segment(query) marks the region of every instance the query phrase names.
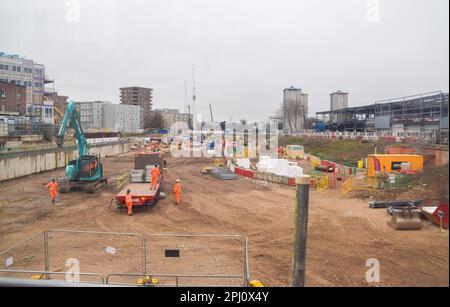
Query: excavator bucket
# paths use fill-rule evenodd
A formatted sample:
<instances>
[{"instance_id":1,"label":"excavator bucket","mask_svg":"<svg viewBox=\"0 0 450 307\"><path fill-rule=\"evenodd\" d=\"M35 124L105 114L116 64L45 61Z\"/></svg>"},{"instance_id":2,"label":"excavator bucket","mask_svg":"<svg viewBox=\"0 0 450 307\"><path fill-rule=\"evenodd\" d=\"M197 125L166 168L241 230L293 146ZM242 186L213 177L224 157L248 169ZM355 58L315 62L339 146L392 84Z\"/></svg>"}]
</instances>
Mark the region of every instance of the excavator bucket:
<instances>
[{"instance_id":1,"label":"excavator bucket","mask_svg":"<svg viewBox=\"0 0 450 307\"><path fill-rule=\"evenodd\" d=\"M404 209L396 210L393 212L391 221L388 222L388 225L397 230L420 230L423 226L420 216L420 212L418 210Z\"/></svg>"}]
</instances>

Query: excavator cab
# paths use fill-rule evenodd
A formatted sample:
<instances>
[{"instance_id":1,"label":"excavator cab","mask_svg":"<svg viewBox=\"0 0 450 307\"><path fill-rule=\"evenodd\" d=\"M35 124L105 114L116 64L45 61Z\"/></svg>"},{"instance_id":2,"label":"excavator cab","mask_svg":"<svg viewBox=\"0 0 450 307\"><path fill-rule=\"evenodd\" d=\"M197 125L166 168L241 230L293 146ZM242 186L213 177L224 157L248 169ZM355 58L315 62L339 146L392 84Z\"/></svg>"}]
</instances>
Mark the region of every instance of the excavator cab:
<instances>
[{"instance_id":1,"label":"excavator cab","mask_svg":"<svg viewBox=\"0 0 450 307\"><path fill-rule=\"evenodd\" d=\"M78 176L80 180L85 180L89 181L96 180L102 177L102 173L101 164L100 164L97 156L90 155L87 155L80 157L78 161L78 168L79 176Z\"/></svg>"},{"instance_id":2,"label":"excavator cab","mask_svg":"<svg viewBox=\"0 0 450 307\"><path fill-rule=\"evenodd\" d=\"M70 161L66 167L66 175L69 180L78 181L90 181L97 180L102 177L102 170L101 165L97 156L90 155L86 155L79 158L80 159Z\"/></svg>"}]
</instances>

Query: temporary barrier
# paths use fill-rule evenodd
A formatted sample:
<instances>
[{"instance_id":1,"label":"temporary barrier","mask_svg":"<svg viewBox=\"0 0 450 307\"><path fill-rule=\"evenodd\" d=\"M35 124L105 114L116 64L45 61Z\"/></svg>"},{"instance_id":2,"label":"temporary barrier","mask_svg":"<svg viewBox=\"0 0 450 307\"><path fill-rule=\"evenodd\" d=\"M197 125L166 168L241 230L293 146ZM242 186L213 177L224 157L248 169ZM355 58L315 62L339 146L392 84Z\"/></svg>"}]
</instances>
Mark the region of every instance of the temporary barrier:
<instances>
[{"instance_id":1,"label":"temporary barrier","mask_svg":"<svg viewBox=\"0 0 450 307\"><path fill-rule=\"evenodd\" d=\"M296 186L296 179L294 178L288 178L288 185L292 186Z\"/></svg>"},{"instance_id":2,"label":"temporary barrier","mask_svg":"<svg viewBox=\"0 0 450 307\"><path fill-rule=\"evenodd\" d=\"M330 188L329 181L329 177L328 179L329 174L325 174L321 172L312 170L311 170L307 173L310 177L310 188L315 190L318 191L326 190Z\"/></svg>"},{"instance_id":3,"label":"temporary barrier","mask_svg":"<svg viewBox=\"0 0 450 307\"><path fill-rule=\"evenodd\" d=\"M67 272L62 272L67 265L68 259L79 263L83 270L96 271L96 273L79 272L80 282L91 282L130 285L137 285L136 277L146 281L150 275L152 282L150 286L248 286L249 279L248 258L248 242L247 237L238 235L202 235L180 234L158 234L144 235L132 233L121 233L54 229L35 234L10 248L0 253L0 259L5 260L6 266L4 270L0 265L0 276L28 275L28 278L47 279L60 279L65 276ZM111 272L111 268L120 268L121 272ZM34 255L24 257L31 250ZM157 284L153 282L155 277L159 280ZM143 281L142 286L150 285ZM35 269L36 264L41 267Z\"/></svg>"},{"instance_id":4,"label":"temporary barrier","mask_svg":"<svg viewBox=\"0 0 450 307\"><path fill-rule=\"evenodd\" d=\"M364 178L362 178L353 177L348 179L343 183L342 188L342 194L345 195L352 191L373 191L375 188L377 184L377 180L370 178L362 177Z\"/></svg>"},{"instance_id":5,"label":"temporary barrier","mask_svg":"<svg viewBox=\"0 0 450 307\"><path fill-rule=\"evenodd\" d=\"M237 167L234 167L234 171L237 175L249 178L254 178L254 172L252 170L248 170Z\"/></svg>"},{"instance_id":6,"label":"temporary barrier","mask_svg":"<svg viewBox=\"0 0 450 307\"><path fill-rule=\"evenodd\" d=\"M346 180L342 186L342 194L345 195L349 192L351 191L352 187L352 179L347 179L349 180Z\"/></svg>"}]
</instances>

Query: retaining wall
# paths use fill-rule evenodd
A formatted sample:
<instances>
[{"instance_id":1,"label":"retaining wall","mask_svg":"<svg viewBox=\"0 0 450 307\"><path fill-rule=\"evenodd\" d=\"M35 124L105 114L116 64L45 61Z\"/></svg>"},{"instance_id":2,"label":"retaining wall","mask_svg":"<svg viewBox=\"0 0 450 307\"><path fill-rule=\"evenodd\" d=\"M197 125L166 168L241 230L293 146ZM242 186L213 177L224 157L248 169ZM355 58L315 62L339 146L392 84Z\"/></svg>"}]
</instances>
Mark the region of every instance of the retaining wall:
<instances>
[{"instance_id":1,"label":"retaining wall","mask_svg":"<svg viewBox=\"0 0 450 307\"><path fill-rule=\"evenodd\" d=\"M29 175L64 167L65 167L68 162L77 158L78 154L78 150L77 146L70 146L68 147L43 149L32 151L10 153L0 154L0 181L2 181ZM120 142L115 142L100 144L96 144L90 145L89 154L95 155L99 155L102 157L124 153L130 151L130 146L128 142L118 141Z\"/></svg>"}]
</instances>

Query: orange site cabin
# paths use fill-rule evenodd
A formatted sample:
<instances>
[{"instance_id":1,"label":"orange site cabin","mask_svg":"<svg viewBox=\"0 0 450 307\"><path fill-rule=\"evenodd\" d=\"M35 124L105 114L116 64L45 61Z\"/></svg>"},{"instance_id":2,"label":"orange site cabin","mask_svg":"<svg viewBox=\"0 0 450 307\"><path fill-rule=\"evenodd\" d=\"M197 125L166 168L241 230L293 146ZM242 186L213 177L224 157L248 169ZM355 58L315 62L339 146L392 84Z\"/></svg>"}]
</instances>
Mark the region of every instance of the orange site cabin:
<instances>
[{"instance_id":1,"label":"orange site cabin","mask_svg":"<svg viewBox=\"0 0 450 307\"><path fill-rule=\"evenodd\" d=\"M410 163L410 171L417 172L423 171L423 160L424 160L422 155L408 155L400 154L396 155L382 154L377 155L369 155L367 162L367 177L375 177L377 173L381 173L386 172L388 173L393 172L400 172L402 163Z\"/></svg>"}]
</instances>

